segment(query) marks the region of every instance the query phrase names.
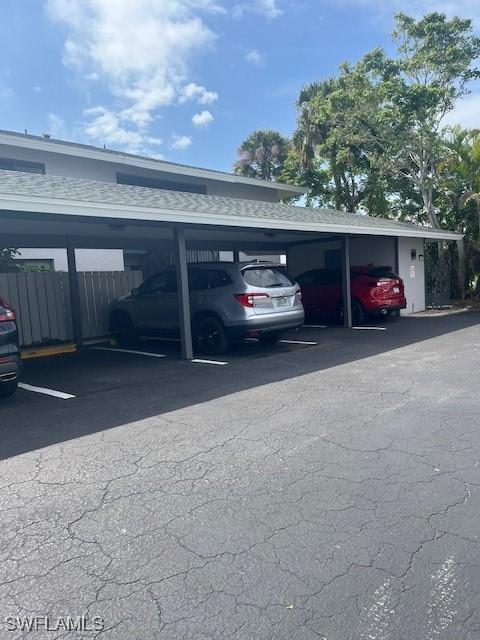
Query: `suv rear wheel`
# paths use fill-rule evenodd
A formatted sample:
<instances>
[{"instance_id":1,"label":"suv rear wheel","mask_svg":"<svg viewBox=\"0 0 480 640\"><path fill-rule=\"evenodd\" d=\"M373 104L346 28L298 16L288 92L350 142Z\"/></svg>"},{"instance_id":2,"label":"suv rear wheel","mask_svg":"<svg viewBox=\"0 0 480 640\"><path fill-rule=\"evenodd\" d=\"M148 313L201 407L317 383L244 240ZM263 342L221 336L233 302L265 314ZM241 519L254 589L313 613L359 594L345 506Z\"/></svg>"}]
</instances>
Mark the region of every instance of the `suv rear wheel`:
<instances>
[{"instance_id":1,"label":"suv rear wheel","mask_svg":"<svg viewBox=\"0 0 480 640\"><path fill-rule=\"evenodd\" d=\"M0 383L0 398L4 397L8 397L12 395L16 392L18 384L16 380Z\"/></svg>"},{"instance_id":2,"label":"suv rear wheel","mask_svg":"<svg viewBox=\"0 0 480 640\"><path fill-rule=\"evenodd\" d=\"M117 312L112 315L111 322L111 331L117 342L120 346L129 347L135 346L138 341L138 334L129 315L124 312Z\"/></svg>"},{"instance_id":3,"label":"suv rear wheel","mask_svg":"<svg viewBox=\"0 0 480 640\"><path fill-rule=\"evenodd\" d=\"M220 320L213 316L205 316L196 321L194 327L194 338L195 344L199 351L205 354L212 355L219 355L224 353L229 347L229 342L223 325Z\"/></svg>"},{"instance_id":4,"label":"suv rear wheel","mask_svg":"<svg viewBox=\"0 0 480 640\"><path fill-rule=\"evenodd\" d=\"M365 321L366 315L362 305L358 300L354 299L351 301L352 317L352 325L360 325ZM344 309L342 304L340 308L338 313L339 321L343 323L344 317Z\"/></svg>"}]
</instances>

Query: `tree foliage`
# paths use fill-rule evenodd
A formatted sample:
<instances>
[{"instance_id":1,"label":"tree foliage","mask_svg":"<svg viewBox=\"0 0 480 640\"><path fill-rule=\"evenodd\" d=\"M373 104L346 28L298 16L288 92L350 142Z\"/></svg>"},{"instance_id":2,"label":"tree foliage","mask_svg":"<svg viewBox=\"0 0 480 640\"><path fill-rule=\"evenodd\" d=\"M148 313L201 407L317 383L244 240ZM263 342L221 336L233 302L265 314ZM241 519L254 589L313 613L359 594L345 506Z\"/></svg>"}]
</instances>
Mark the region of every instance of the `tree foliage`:
<instances>
[{"instance_id":1,"label":"tree foliage","mask_svg":"<svg viewBox=\"0 0 480 640\"><path fill-rule=\"evenodd\" d=\"M286 159L290 145L290 141L279 132L274 130L256 130L251 133L241 144L237 151L238 158L234 166L235 173L246 177L257 178L272 181L277 179L281 172Z\"/></svg>"}]
</instances>

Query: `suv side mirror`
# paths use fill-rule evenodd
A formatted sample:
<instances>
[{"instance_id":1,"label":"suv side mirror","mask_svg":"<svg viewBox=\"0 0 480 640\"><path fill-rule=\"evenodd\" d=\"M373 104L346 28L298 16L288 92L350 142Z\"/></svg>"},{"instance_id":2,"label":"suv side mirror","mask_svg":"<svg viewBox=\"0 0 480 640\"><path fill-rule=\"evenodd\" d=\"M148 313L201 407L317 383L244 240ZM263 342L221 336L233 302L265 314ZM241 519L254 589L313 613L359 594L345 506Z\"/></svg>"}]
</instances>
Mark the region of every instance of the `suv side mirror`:
<instances>
[{"instance_id":1,"label":"suv side mirror","mask_svg":"<svg viewBox=\"0 0 480 640\"><path fill-rule=\"evenodd\" d=\"M132 297L138 297L140 295L140 291L139 288L136 287L132 289L131 292Z\"/></svg>"}]
</instances>

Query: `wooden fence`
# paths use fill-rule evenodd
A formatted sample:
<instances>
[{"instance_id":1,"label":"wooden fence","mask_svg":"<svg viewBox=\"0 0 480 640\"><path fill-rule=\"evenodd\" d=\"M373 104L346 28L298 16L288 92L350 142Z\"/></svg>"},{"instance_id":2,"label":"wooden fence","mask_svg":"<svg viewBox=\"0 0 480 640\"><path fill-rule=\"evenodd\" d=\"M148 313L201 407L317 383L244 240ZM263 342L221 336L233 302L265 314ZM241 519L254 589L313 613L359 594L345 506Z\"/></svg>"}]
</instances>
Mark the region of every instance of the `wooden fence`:
<instances>
[{"instance_id":1,"label":"wooden fence","mask_svg":"<svg viewBox=\"0 0 480 640\"><path fill-rule=\"evenodd\" d=\"M64 272L16 272L12 273L0 273L0 296L9 301L17 313L20 341L22 346L28 346L53 343L71 340L73 335L70 292L68 274ZM88 339L108 334L108 308L113 299L128 292L141 283L142 273L135 271L123 272L78 272L80 294L83 337Z\"/></svg>"}]
</instances>

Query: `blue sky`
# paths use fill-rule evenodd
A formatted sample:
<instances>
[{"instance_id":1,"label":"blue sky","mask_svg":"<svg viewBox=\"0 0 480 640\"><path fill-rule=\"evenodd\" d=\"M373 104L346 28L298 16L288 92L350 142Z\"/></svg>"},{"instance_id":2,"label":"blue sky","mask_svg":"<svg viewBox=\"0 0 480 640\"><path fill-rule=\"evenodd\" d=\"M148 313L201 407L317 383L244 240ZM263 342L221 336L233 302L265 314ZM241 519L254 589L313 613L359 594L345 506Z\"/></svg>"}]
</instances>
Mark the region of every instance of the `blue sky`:
<instances>
[{"instance_id":1,"label":"blue sky","mask_svg":"<svg viewBox=\"0 0 480 640\"><path fill-rule=\"evenodd\" d=\"M395 0L165 0L2 0L0 28L3 55L0 67L0 128L37 134L48 132L55 137L160 157L173 161L230 171L239 142L254 128L277 128L289 135L295 126L294 103L300 87L307 82L333 74L342 60L356 60L375 45L389 46L394 12L400 10L418 15L433 9L473 18L476 27L480 26L480 3L476 0L413 0L408 3ZM473 87L473 92L450 118L467 126L480 126L480 88Z\"/></svg>"}]
</instances>

